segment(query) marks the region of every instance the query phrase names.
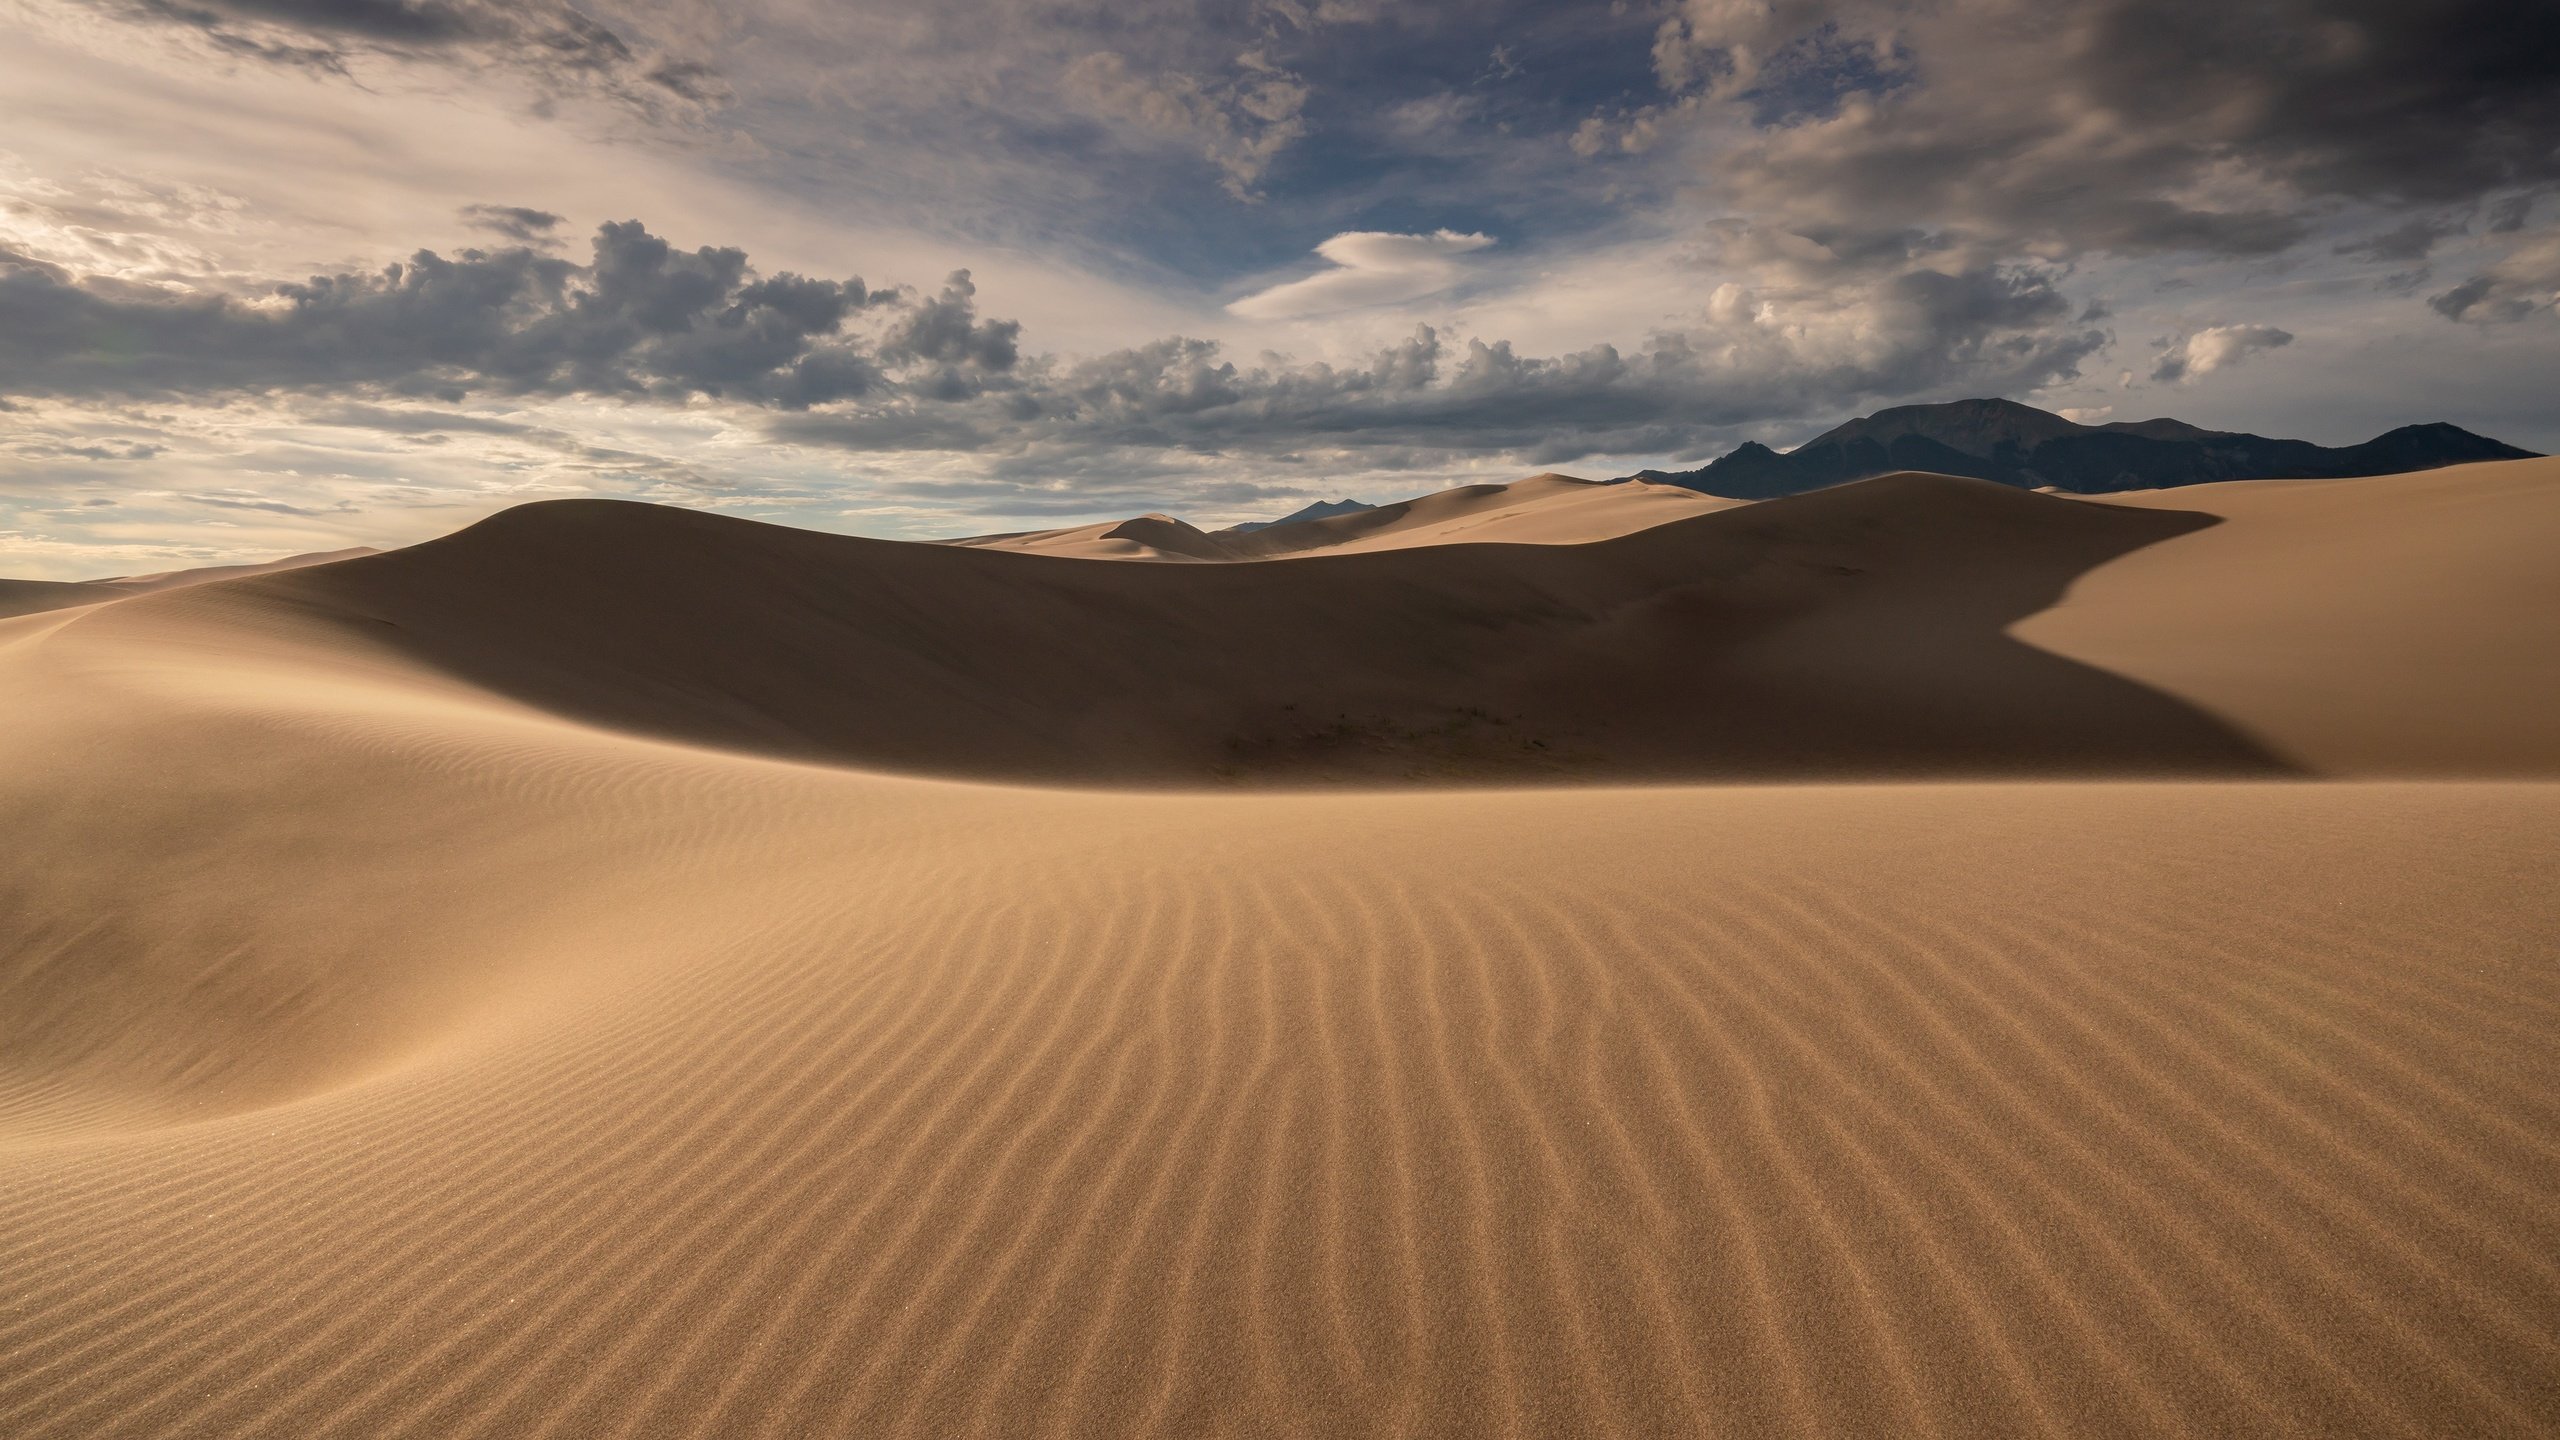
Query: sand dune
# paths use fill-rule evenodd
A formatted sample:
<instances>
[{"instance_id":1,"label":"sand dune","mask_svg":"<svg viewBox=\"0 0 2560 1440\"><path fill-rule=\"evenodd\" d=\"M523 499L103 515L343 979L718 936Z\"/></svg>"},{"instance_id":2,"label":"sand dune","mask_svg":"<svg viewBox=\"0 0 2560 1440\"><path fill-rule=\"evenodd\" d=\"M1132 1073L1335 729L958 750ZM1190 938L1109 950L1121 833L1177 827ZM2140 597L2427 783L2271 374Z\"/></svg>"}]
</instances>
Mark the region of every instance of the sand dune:
<instances>
[{"instance_id":1,"label":"sand dune","mask_svg":"<svg viewBox=\"0 0 2560 1440\"><path fill-rule=\"evenodd\" d=\"M1463 487L1365 511L1285 527L1278 533L1256 532L1268 545L1263 555L1349 553L1447 543L1583 544L1613 538L1689 516L1728 509L1743 503L1682 488L1640 481L1596 482L1550 473L1505 485Z\"/></svg>"},{"instance_id":2,"label":"sand dune","mask_svg":"<svg viewBox=\"0 0 2560 1440\"><path fill-rule=\"evenodd\" d=\"M368 559L122 605L97 624L145 623L148 605L201 604L346 637L549 710L624 729L775 753L953 775L1155 783L1360 777L1559 778L1842 774L2285 773L2284 765L2193 706L2007 638L2004 627L2049 604L2092 565L2210 522L2199 516L2098 507L1945 477L1905 476L1687 518L1600 543L1568 546L1457 544L1246 565L1121 565L814 534L664 508L598 501L525 506L447 539Z\"/></svg>"},{"instance_id":3,"label":"sand dune","mask_svg":"<svg viewBox=\"0 0 2560 1440\"><path fill-rule=\"evenodd\" d=\"M2560 1000L2559 783L1943 782L1984 757L1939 737L1986 724L2050 775L2145 766L2261 775L2283 759L2193 704L2004 635L2163 600L2141 576L2228 533L2241 563L2283 548L2276 511L2207 520L1916 478L1695 517L1593 545L1459 545L1258 565L1123 565L831 538L636 506L540 505L410 551L0 622L0 1343L0 1432L14 1436L2535 1435L2560 1411ZM1163 779L1216 754L1225 701L1332 683L1394 713L1499 665L1529 656L1501 682L1646 718L1698 706L1689 735L1630 722L1594 774L1765 759L1785 724L1943 783L1184 793L965 783L776 758L788 753L967 772ZM2512 576L2488 561L2406 599L2493 626ZM2433 743L2377 711L2359 732L2400 758ZM1272 753L1259 774L1334 773L1337 751ZM1079 748L1040 749L1037 720L1079 714ZM2500 753L2519 776L2560 773L2522 740ZM1528 776L1447 745L1433 763Z\"/></svg>"},{"instance_id":4,"label":"sand dune","mask_svg":"<svg viewBox=\"0 0 2560 1440\"><path fill-rule=\"evenodd\" d=\"M1356 552L1456 543L1584 544L1745 503L1646 482L1605 483L1547 473L1510 484L1461 487L1355 513L1249 532L1201 531L1174 517L1158 514L1073 528L977 538L952 543L970 547L1079 558L1179 561L1248 560Z\"/></svg>"}]
</instances>

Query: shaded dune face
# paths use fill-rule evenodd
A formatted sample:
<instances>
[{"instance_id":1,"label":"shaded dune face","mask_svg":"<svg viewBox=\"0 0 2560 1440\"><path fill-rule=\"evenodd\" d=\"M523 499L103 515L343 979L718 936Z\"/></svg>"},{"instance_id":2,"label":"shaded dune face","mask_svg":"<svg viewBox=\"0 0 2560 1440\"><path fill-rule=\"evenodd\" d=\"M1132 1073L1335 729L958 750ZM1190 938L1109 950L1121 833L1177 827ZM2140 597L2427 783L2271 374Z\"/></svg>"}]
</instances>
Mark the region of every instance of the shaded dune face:
<instances>
[{"instance_id":1,"label":"shaded dune face","mask_svg":"<svg viewBox=\"0 0 2560 1440\"><path fill-rule=\"evenodd\" d=\"M2283 773L2285 765L2224 724L2175 698L2013 640L2004 632L2103 561L2213 523L2208 516L2091 506L1948 477L1902 475L1575 546L1463 545L1241 565L1121 565L823 535L655 507L597 500L526 505L443 540L382 556L225 587L225 602L293 612L497 693L591 723L727 748L958 776L1155 784L1369 777L1508 780L1718 776Z\"/></svg>"}]
</instances>

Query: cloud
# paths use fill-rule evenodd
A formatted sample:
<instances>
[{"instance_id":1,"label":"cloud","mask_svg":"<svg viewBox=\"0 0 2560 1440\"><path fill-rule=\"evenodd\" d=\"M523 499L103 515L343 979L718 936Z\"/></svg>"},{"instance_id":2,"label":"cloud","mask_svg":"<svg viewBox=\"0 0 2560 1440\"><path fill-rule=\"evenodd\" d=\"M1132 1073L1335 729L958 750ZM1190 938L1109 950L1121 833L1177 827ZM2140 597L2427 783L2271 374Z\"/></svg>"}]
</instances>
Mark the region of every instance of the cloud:
<instances>
[{"instance_id":1,"label":"cloud","mask_svg":"<svg viewBox=\"0 0 2560 1440\"><path fill-rule=\"evenodd\" d=\"M1441 230L1431 233L1343 232L1321 243L1314 251L1331 263L1329 268L1311 276L1277 285L1235 301L1227 307L1232 314L1254 319L1289 319L1412 300L1445 291L1465 277L1458 257L1490 247L1495 242L1487 235Z\"/></svg>"},{"instance_id":2,"label":"cloud","mask_svg":"<svg viewBox=\"0 0 2560 1440\"><path fill-rule=\"evenodd\" d=\"M1740 212L1800 230L1875 236L1919 228L2002 254L2273 254L2297 244L2322 206L2344 198L2390 206L2463 206L2496 190L2560 182L2560 41L2509 0L2386 5L2349 0L2094 0L2059 6L2032 0L1955 0L1920 8L1883 0L1686 0L1656 40L1659 80L1727 139L1707 168L1722 200ZM1789 97L1773 117L1773 89Z\"/></svg>"},{"instance_id":3,"label":"cloud","mask_svg":"<svg viewBox=\"0 0 2560 1440\"><path fill-rule=\"evenodd\" d=\"M462 207L459 213L466 223L526 244L543 244L563 221L563 216L532 208L517 206L500 206L475 203Z\"/></svg>"},{"instance_id":4,"label":"cloud","mask_svg":"<svg viewBox=\"0 0 2560 1440\"><path fill-rule=\"evenodd\" d=\"M2448 291L2428 298L2428 305L2449 320L2483 323L2515 323L2539 313L2549 315L2560 302L2560 230L2526 237L2497 262Z\"/></svg>"},{"instance_id":5,"label":"cloud","mask_svg":"<svg viewBox=\"0 0 2560 1440\"><path fill-rule=\"evenodd\" d=\"M344 76L360 58L375 57L410 62L501 66L525 74L555 93L592 92L620 99L651 113L718 102L726 91L706 64L653 51L562 0L96 0L97 7L123 17L189 32L222 55Z\"/></svg>"},{"instance_id":6,"label":"cloud","mask_svg":"<svg viewBox=\"0 0 2560 1440\"><path fill-rule=\"evenodd\" d=\"M384 401L453 401L469 395L766 411L770 437L851 452L965 454L1068 471L1161 451L1295 466L1309 453L1359 454L1392 466L1434 455L1527 454L1539 460L1694 449L1738 425L1946 389L2008 394L2067 377L2104 342L2042 270L1995 267L1889 272L1854 293L1726 290L1698 329L1538 356L1506 340L1423 328L1354 362L1233 359L1213 340L1173 336L1082 357L1027 352L1019 322L981 314L971 274L955 271L935 294L755 270L737 248L676 249L635 221L601 226L586 264L524 248L419 254L382 270L319 275L254 297L83 278L59 266L0 256L0 395L80 400L225 398L295 392L333 398L310 422L411 436L557 437L524 421ZM1445 283L1444 267L1486 243L1481 236L1347 235L1328 243L1327 306Z\"/></svg>"},{"instance_id":7,"label":"cloud","mask_svg":"<svg viewBox=\"0 0 2560 1440\"><path fill-rule=\"evenodd\" d=\"M2374 262L2406 263L2425 259L2442 239L2463 233L2465 227L2459 219L2421 215L2409 219L2394 229L2357 241L2337 244L2332 252Z\"/></svg>"},{"instance_id":8,"label":"cloud","mask_svg":"<svg viewBox=\"0 0 2560 1440\"><path fill-rule=\"evenodd\" d=\"M390 408L376 405L339 404L303 417L311 424L376 430L394 434L434 436L450 431L498 436L516 436L535 433L537 426L469 413L420 408Z\"/></svg>"},{"instance_id":9,"label":"cloud","mask_svg":"<svg viewBox=\"0 0 2560 1440\"><path fill-rule=\"evenodd\" d=\"M252 300L78 278L59 267L0 252L0 395L212 395L300 389L438 396L484 391L516 395L603 395L666 400L728 396L792 408L863 394L877 382L877 364L843 328L848 316L899 300L848 280L756 275L736 248L679 251L634 221L601 226L586 266L519 247L446 256L427 250L376 272L318 275Z\"/></svg>"},{"instance_id":10,"label":"cloud","mask_svg":"<svg viewBox=\"0 0 2560 1440\"><path fill-rule=\"evenodd\" d=\"M1065 71L1065 92L1097 114L1192 147L1225 174L1225 187L1240 199L1247 196L1275 157L1305 132L1300 115L1310 91L1299 77L1271 62L1259 51L1247 51L1236 59L1232 76L1205 79L1178 69L1144 70L1120 53L1105 51L1082 56Z\"/></svg>"},{"instance_id":11,"label":"cloud","mask_svg":"<svg viewBox=\"0 0 2560 1440\"><path fill-rule=\"evenodd\" d=\"M326 506L299 506L272 499L254 491L229 490L210 492L160 492L159 498L175 499L191 504L220 509L243 510L304 518L333 513L354 513L357 507L345 500Z\"/></svg>"},{"instance_id":12,"label":"cloud","mask_svg":"<svg viewBox=\"0 0 2560 1440\"><path fill-rule=\"evenodd\" d=\"M2284 347L2296 338L2287 331L2267 325L2214 326L2197 331L2170 346L2160 357L2150 376L2155 381L2176 383L2232 367L2254 352Z\"/></svg>"},{"instance_id":13,"label":"cloud","mask_svg":"<svg viewBox=\"0 0 2560 1440\"><path fill-rule=\"evenodd\" d=\"M952 272L940 294L918 305L889 331L879 349L885 359L922 361L948 368L970 368L984 373L1009 370L1018 358L1019 323L1008 320L978 320L975 309L976 289L968 270Z\"/></svg>"},{"instance_id":14,"label":"cloud","mask_svg":"<svg viewBox=\"0 0 2560 1440\"><path fill-rule=\"evenodd\" d=\"M1548 357L1523 353L1510 341L1453 335L1429 325L1352 363L1294 362L1273 355L1241 364L1213 341L1175 336L1090 357L1024 357L1014 369L939 407L912 389L893 403L866 401L779 416L766 425L774 439L853 451L922 448L970 451L1044 477L1123 473L1133 458L1183 453L1231 465L1409 467L1463 455L1517 455L1543 465L1594 454L1693 452L1740 426L1843 407L1855 396L2026 390L2072 374L2105 336L2067 325L2072 308L2041 275L1987 271L1899 277L1861 305L1820 322L1764 324L1755 310L1698 336L1663 334L1632 351L1607 343Z\"/></svg>"}]
</instances>

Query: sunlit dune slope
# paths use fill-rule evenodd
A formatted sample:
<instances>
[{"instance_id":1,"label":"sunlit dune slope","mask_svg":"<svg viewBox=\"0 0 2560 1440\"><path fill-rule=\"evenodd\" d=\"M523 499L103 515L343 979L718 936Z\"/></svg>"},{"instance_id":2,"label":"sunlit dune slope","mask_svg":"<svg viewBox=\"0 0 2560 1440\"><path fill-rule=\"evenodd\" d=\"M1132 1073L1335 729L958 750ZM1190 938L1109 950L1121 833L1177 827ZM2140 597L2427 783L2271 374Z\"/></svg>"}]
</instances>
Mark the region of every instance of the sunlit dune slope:
<instances>
[{"instance_id":1,"label":"sunlit dune slope","mask_svg":"<svg viewBox=\"0 0 2560 1440\"><path fill-rule=\"evenodd\" d=\"M2251 773L2283 767L2195 708L2004 635L2096 564L2211 522L2179 513L2107 509L1947 477L1903 476L1689 518L1586 546L1446 545L1248 565L1126 565L822 535L637 504L576 501L521 507L447 539L364 560L188 593L182 602L286 612L476 685L598 724L769 752L953 774L1157 782L1356 776L1536 777L2052 773Z\"/></svg>"},{"instance_id":2,"label":"sunlit dune slope","mask_svg":"<svg viewBox=\"0 0 2560 1440\"><path fill-rule=\"evenodd\" d=\"M2234 482L2109 498L2109 503L2212 515L2225 522L2111 561L2076 582L2062 603L2016 627L2017 638L2179 696L2234 724L2281 756L2324 774L2553 774L2560 766L2560 458L2538 458L2351 480Z\"/></svg>"},{"instance_id":3,"label":"sunlit dune slope","mask_svg":"<svg viewBox=\"0 0 2560 1440\"><path fill-rule=\"evenodd\" d=\"M1508 485L1462 487L1364 511L1255 532L1240 539L1260 542L1254 556L1348 553L1450 543L1582 544L1611 538L1690 516L1731 508L1743 503L1682 488L1637 481L1606 483L1544 473Z\"/></svg>"}]
</instances>

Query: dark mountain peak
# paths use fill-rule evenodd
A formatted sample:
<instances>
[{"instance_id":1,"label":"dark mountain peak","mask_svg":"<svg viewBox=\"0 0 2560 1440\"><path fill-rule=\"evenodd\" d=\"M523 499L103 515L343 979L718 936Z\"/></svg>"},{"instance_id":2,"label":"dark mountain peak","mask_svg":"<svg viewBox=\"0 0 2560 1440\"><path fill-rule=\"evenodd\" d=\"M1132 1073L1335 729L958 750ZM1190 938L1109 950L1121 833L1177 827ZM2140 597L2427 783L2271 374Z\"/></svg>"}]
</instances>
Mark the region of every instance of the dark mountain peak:
<instances>
[{"instance_id":1,"label":"dark mountain peak","mask_svg":"<svg viewBox=\"0 0 2560 1440\"><path fill-rule=\"evenodd\" d=\"M2113 422L2090 428L2109 433L2129 434L2151 439L2166 440L2204 440L2232 433L2214 431L2169 418L2155 418L2150 420Z\"/></svg>"},{"instance_id":2,"label":"dark mountain peak","mask_svg":"<svg viewBox=\"0 0 2560 1440\"><path fill-rule=\"evenodd\" d=\"M2446 422L2416 422L2385 432L2366 444L2378 445L2390 442L2412 441L2480 450L2486 458L2536 458L2535 453L2504 444Z\"/></svg>"},{"instance_id":3,"label":"dark mountain peak","mask_svg":"<svg viewBox=\"0 0 2560 1440\"><path fill-rule=\"evenodd\" d=\"M2528 458L2535 454L2443 422L2425 422L2396 428L2348 450L2359 454L2374 468L2367 473L2386 473L2460 463Z\"/></svg>"},{"instance_id":4,"label":"dark mountain peak","mask_svg":"<svg viewBox=\"0 0 2560 1440\"><path fill-rule=\"evenodd\" d=\"M2006 444L2022 449L2084 429L2063 417L2014 401L1993 398L1893 407L1842 424L1800 447L1802 451L1869 440L1885 445L1909 436L1930 440L1964 454L1989 457Z\"/></svg>"}]
</instances>

